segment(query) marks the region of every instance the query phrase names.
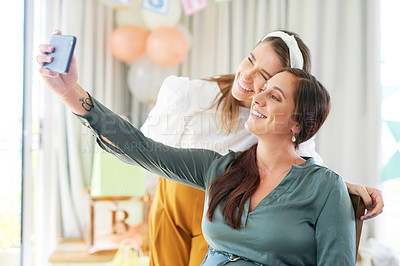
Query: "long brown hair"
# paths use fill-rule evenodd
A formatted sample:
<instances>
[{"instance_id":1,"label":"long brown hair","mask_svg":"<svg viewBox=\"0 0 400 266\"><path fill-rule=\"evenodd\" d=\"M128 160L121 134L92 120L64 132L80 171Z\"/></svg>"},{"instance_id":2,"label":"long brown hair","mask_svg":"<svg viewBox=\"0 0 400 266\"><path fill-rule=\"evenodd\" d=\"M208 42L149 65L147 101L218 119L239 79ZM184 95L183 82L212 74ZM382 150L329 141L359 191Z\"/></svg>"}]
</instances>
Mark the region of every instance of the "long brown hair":
<instances>
[{"instance_id":1,"label":"long brown hair","mask_svg":"<svg viewBox=\"0 0 400 266\"><path fill-rule=\"evenodd\" d=\"M210 185L208 190L209 194L209 204L207 214L208 219L211 221L216 208L221 204L223 217L230 227L236 229L240 227L241 219L243 212L245 202L251 197L259 185L260 181L260 177L257 164L256 151L257 143L249 149L243 152L233 161L232 165L227 172L215 179ZM292 117L299 124L300 132L296 141L295 146L312 137L319 129L325 121L330 110L330 100L329 93L316 78L302 70L298 69L289 69L285 68L281 72L290 72L299 78L296 86L296 90L294 95L295 105Z\"/></svg>"},{"instance_id":2,"label":"long brown hair","mask_svg":"<svg viewBox=\"0 0 400 266\"><path fill-rule=\"evenodd\" d=\"M221 129L228 135L237 129L238 124L239 106L240 106L239 101L234 98L231 91L235 75L236 74L230 74L226 75L222 75L215 77L211 77L203 79L205 80L217 82L221 90L221 94L217 96L210 108L210 109L216 107L216 109L221 111L220 124ZM290 67L290 62L289 49L283 40L278 37L269 37L262 41L263 42L268 41L270 43L280 59L283 67ZM309 73L311 72L311 59L310 50L296 33L284 30L280 30L295 37L303 57L303 69Z\"/></svg>"}]
</instances>

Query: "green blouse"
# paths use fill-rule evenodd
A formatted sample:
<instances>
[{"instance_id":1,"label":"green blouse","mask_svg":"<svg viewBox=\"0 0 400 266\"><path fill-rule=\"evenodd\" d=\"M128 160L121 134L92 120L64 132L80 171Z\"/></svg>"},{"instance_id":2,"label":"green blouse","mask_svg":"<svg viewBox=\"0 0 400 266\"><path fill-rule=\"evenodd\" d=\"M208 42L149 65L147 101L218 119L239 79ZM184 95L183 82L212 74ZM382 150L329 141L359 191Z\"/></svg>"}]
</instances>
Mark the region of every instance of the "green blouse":
<instances>
[{"instance_id":1,"label":"green blouse","mask_svg":"<svg viewBox=\"0 0 400 266\"><path fill-rule=\"evenodd\" d=\"M258 204L253 211L249 212L249 200L247 201L241 220L241 228L233 229L224 221L220 207L216 209L211 223L205 216L208 206L208 197L207 192L202 223L203 234L210 247L215 250L243 257L264 265L355 265L355 220L350 198L343 179L329 168L314 164L313 158L305 158L306 162L298 166L294 165L279 185ZM206 190L211 181L227 171L239 153L231 151L224 156L210 150L198 149L183 149L166 146L147 138L127 121L113 113L93 98L94 109L79 119L91 129L101 147L127 163L139 165L151 172L172 180L195 187ZM119 148L113 147L100 139L101 134ZM238 260L234 265L242 265L244 261Z\"/></svg>"}]
</instances>

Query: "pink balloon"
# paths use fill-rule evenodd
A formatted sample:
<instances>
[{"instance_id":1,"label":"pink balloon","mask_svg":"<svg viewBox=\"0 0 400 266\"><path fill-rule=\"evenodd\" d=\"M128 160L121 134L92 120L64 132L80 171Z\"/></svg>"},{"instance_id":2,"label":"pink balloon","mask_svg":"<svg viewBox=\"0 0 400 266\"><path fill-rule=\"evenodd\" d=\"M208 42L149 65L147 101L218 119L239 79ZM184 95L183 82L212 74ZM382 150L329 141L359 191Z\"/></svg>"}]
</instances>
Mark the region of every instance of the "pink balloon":
<instances>
[{"instance_id":1,"label":"pink balloon","mask_svg":"<svg viewBox=\"0 0 400 266\"><path fill-rule=\"evenodd\" d=\"M159 27L150 33L147 40L146 51L150 59L155 63L161 66L168 67L177 65L181 63L185 58L187 54L188 50L188 43L183 33L181 33L178 29L171 27Z\"/></svg>"},{"instance_id":2,"label":"pink balloon","mask_svg":"<svg viewBox=\"0 0 400 266\"><path fill-rule=\"evenodd\" d=\"M145 51L146 47L146 41L148 34L145 30L137 26L133 25L124 25L114 29L111 35L110 40L110 48L112 53L114 57L123 62L131 62L137 59L143 55Z\"/></svg>"}]
</instances>

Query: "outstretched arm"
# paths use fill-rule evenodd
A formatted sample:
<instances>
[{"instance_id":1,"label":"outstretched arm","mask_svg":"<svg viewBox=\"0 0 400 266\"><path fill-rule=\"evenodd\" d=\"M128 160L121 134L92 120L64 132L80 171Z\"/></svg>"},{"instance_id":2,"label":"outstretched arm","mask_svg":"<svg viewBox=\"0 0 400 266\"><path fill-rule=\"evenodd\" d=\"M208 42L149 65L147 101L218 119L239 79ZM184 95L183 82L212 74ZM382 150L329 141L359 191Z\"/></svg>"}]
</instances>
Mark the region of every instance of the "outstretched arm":
<instances>
[{"instance_id":1,"label":"outstretched arm","mask_svg":"<svg viewBox=\"0 0 400 266\"><path fill-rule=\"evenodd\" d=\"M350 194L358 195L362 198L367 209L367 211L364 215L360 217L361 220L365 220L376 217L377 216L383 212L384 203L381 191L377 189L369 187L353 184L346 182L346 185L348 190Z\"/></svg>"},{"instance_id":2,"label":"outstretched arm","mask_svg":"<svg viewBox=\"0 0 400 266\"><path fill-rule=\"evenodd\" d=\"M121 160L131 164L135 163L150 171L167 178L203 189L205 189L204 173L215 158L219 156L217 153L205 150L190 150L176 149L151 140L145 137L139 130L135 128L127 121L123 119L89 96L88 93L77 83L78 77L75 57L72 61L68 74L59 74L44 68L44 62L51 62L52 58L46 54L50 52L55 48L47 44L44 44L39 46L41 54L36 57L40 67L39 71L48 88L58 96L66 106L82 120L85 125L89 127L97 138L101 147L117 156ZM62 34L59 30L54 34Z\"/></svg>"}]
</instances>

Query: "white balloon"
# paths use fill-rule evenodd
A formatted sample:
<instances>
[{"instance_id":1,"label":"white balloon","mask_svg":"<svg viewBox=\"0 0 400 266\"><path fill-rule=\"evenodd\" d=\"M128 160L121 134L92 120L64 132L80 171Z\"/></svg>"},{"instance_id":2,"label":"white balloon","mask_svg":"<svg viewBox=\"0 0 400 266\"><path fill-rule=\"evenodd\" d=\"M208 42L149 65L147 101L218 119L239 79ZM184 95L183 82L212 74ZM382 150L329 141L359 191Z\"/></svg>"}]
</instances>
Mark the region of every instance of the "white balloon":
<instances>
[{"instance_id":1,"label":"white balloon","mask_svg":"<svg viewBox=\"0 0 400 266\"><path fill-rule=\"evenodd\" d=\"M190 50L192 46L192 36L187 26L184 25L180 23L179 23L174 27L177 29L184 35L188 45L188 50Z\"/></svg>"},{"instance_id":2,"label":"white balloon","mask_svg":"<svg viewBox=\"0 0 400 266\"><path fill-rule=\"evenodd\" d=\"M115 22L117 27L120 26L129 24L131 25L135 25L146 29L147 27L143 19L141 8L140 1L139 2L135 2L130 5L127 9L122 9L116 10L115 15Z\"/></svg>"},{"instance_id":3,"label":"white balloon","mask_svg":"<svg viewBox=\"0 0 400 266\"><path fill-rule=\"evenodd\" d=\"M180 19L182 14L182 10L180 1L178 0L170 0L170 3L169 8L167 14L159 14L155 12L144 9L142 9L143 18L145 23L147 26L147 28L151 30L162 26L169 26L173 27L174 26L178 23Z\"/></svg>"},{"instance_id":4,"label":"white balloon","mask_svg":"<svg viewBox=\"0 0 400 266\"><path fill-rule=\"evenodd\" d=\"M99 0L99 2L100 2L104 5L111 8L126 8L130 5L130 1L128 0Z\"/></svg>"},{"instance_id":5,"label":"white balloon","mask_svg":"<svg viewBox=\"0 0 400 266\"><path fill-rule=\"evenodd\" d=\"M154 104L156 101L158 93L164 79L170 75L178 73L178 67L162 67L155 64L149 59L146 54L139 59L130 64L130 67L127 75L129 88L134 97L143 102L149 104Z\"/></svg>"}]
</instances>

